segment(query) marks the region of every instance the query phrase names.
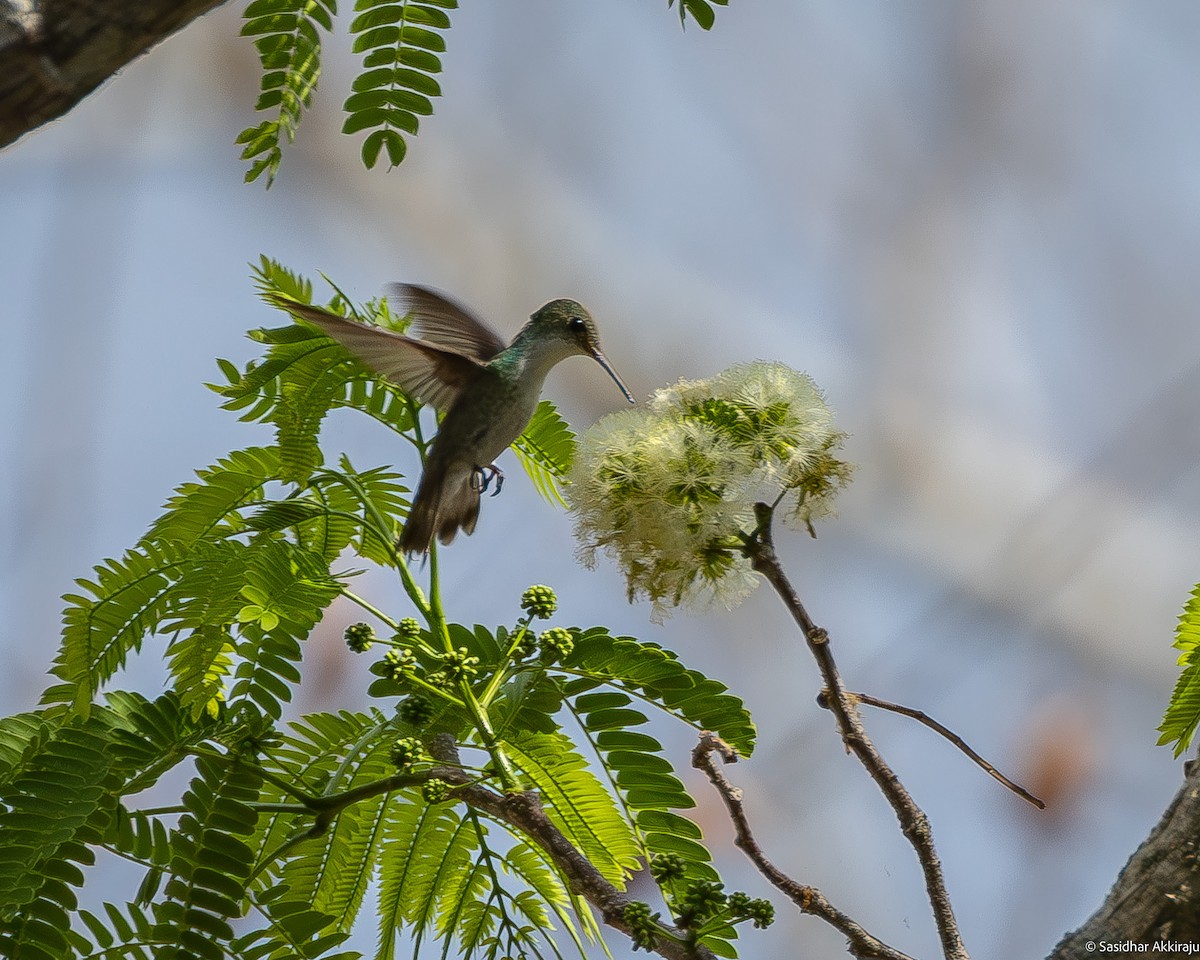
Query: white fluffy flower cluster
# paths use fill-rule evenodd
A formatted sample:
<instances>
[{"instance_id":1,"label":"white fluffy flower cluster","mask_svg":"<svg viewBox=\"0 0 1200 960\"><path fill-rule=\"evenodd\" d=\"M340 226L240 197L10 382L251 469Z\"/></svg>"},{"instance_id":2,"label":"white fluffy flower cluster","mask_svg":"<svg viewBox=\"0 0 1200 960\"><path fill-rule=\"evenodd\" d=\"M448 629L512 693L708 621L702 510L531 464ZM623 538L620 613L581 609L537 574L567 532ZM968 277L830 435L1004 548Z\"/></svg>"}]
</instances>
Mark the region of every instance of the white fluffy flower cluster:
<instances>
[{"instance_id":1,"label":"white fluffy flower cluster","mask_svg":"<svg viewBox=\"0 0 1200 960\"><path fill-rule=\"evenodd\" d=\"M832 499L849 478L852 467L835 456L845 435L834 427L832 414L812 379L779 363L758 362L734 367L709 380L684 381L656 393L646 408L607 416L582 436L567 490L585 563L594 564L598 550L612 555L626 574L630 600L643 596L653 601L656 620L681 603L703 607L716 602L732 608L758 583L742 548L755 526L755 502L778 504L787 522L804 526L832 512Z\"/></svg>"}]
</instances>

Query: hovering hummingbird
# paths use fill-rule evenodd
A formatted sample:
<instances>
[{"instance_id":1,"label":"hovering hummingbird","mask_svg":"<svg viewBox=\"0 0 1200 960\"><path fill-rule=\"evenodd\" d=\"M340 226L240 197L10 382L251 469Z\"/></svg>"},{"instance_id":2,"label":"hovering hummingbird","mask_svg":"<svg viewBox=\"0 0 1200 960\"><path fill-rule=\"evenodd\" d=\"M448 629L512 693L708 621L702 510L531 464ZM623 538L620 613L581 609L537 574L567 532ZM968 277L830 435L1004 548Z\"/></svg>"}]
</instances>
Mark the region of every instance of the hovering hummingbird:
<instances>
[{"instance_id":1,"label":"hovering hummingbird","mask_svg":"<svg viewBox=\"0 0 1200 960\"><path fill-rule=\"evenodd\" d=\"M601 350L595 323L586 308L572 299L556 299L539 308L507 347L498 334L464 308L433 289L417 285L392 284L388 294L403 302L412 321L407 336L371 326L275 293L267 300L321 329L372 370L401 387L408 395L445 413L432 444L398 545L406 553L427 552L435 534L442 544L451 543L459 529L472 534L478 518L481 495L494 482L493 496L500 491L504 475L493 461L525 430L537 406L546 375L558 362L574 355L592 356L611 377L631 404L635 401Z\"/></svg>"}]
</instances>

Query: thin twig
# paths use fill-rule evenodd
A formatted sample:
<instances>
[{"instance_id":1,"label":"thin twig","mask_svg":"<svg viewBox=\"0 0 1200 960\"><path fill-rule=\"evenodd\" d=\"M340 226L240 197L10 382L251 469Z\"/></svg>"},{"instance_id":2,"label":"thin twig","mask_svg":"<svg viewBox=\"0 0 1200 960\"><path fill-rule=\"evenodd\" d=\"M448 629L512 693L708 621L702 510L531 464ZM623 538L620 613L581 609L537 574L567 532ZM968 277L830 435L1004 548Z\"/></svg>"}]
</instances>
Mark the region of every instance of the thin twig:
<instances>
[{"instance_id":1,"label":"thin twig","mask_svg":"<svg viewBox=\"0 0 1200 960\"><path fill-rule=\"evenodd\" d=\"M724 763L736 762L736 752L717 736L707 732L702 734L692 754L692 765L706 774L723 799L735 829L735 845L742 850L768 880L794 902L801 911L815 916L827 922L846 937L851 954L864 960L912 960L912 958L875 937L854 920L832 905L818 888L799 883L785 874L769 860L753 835L742 801L742 791L730 782L716 762L713 754L719 754Z\"/></svg>"},{"instance_id":2,"label":"thin twig","mask_svg":"<svg viewBox=\"0 0 1200 960\"><path fill-rule=\"evenodd\" d=\"M946 889L944 875L934 844L928 818L884 760L866 732L853 697L846 689L831 652L828 634L811 619L783 570L774 548L771 528L773 512L769 505L761 503L756 505L757 529L747 540L745 549L752 565L774 588L800 628L810 651L817 662L843 742L862 764L894 810L904 835L915 849L923 874L945 960L969 960Z\"/></svg>"},{"instance_id":3,"label":"thin twig","mask_svg":"<svg viewBox=\"0 0 1200 960\"><path fill-rule=\"evenodd\" d=\"M1007 777L966 743L961 737L939 722L920 710L877 698L867 694L851 691L848 695L861 703L909 717L928 727L943 737L955 746L982 769L1007 788L1039 809L1046 809L1046 803ZM828 706L824 691L817 701L821 706Z\"/></svg>"}]
</instances>

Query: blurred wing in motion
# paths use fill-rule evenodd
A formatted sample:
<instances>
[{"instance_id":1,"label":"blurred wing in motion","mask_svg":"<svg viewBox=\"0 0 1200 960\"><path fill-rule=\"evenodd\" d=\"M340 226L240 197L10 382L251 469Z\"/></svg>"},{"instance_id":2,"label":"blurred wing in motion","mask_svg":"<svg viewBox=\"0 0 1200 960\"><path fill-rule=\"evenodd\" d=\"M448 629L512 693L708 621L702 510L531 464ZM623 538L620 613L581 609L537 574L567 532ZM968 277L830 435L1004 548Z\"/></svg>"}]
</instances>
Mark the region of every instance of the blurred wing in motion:
<instances>
[{"instance_id":1,"label":"blurred wing in motion","mask_svg":"<svg viewBox=\"0 0 1200 960\"><path fill-rule=\"evenodd\" d=\"M482 364L476 359L433 344L355 321L316 306L308 305L284 296L274 294L267 297L269 302L312 324L341 344L355 357L375 372L397 385L416 400L446 412L458 397L463 387L479 374Z\"/></svg>"}]
</instances>

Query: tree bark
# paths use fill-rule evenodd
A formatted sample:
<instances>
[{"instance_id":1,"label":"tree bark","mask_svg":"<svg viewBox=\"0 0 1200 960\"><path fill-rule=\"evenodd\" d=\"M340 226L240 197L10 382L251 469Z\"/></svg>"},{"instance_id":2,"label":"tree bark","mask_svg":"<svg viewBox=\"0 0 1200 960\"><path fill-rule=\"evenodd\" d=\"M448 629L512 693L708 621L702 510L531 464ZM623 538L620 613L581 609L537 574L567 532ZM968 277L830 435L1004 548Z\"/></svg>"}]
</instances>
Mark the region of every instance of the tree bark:
<instances>
[{"instance_id":1,"label":"tree bark","mask_svg":"<svg viewBox=\"0 0 1200 960\"><path fill-rule=\"evenodd\" d=\"M1100 955L1171 957L1187 955L1171 948L1170 944L1192 944L1200 951L1200 777L1200 762L1191 762L1182 787L1160 821L1126 864L1099 910L1077 930L1067 935L1049 956L1049 960L1082 960ZM1131 943L1130 949L1112 950L1114 945Z\"/></svg>"},{"instance_id":2,"label":"tree bark","mask_svg":"<svg viewBox=\"0 0 1200 960\"><path fill-rule=\"evenodd\" d=\"M0 0L0 149L34 129L64 114L137 56L225 0Z\"/></svg>"}]
</instances>

